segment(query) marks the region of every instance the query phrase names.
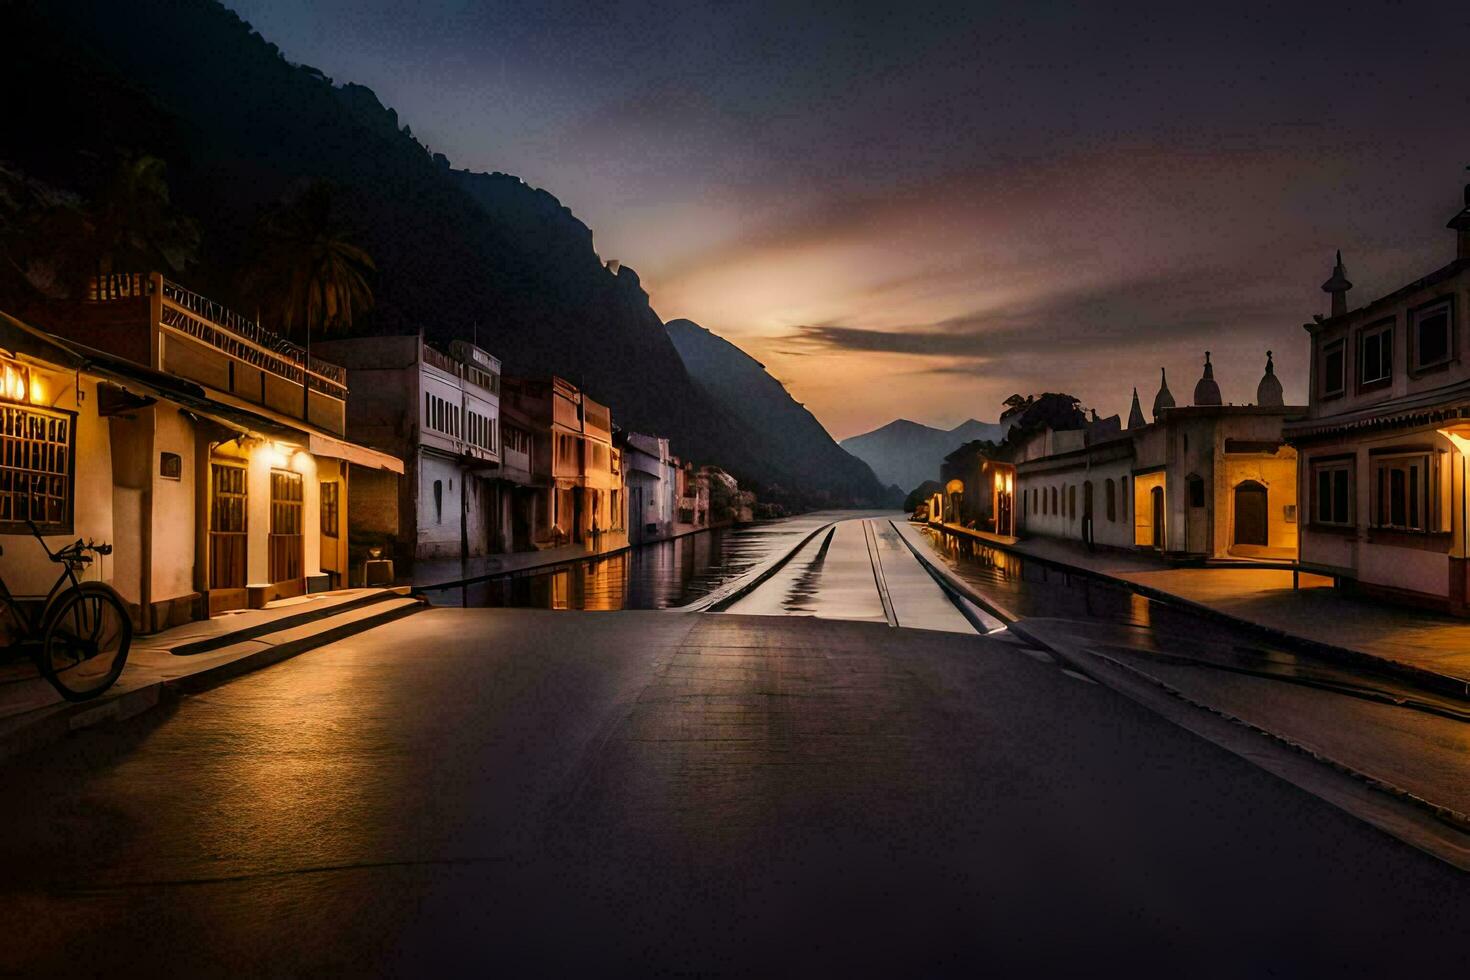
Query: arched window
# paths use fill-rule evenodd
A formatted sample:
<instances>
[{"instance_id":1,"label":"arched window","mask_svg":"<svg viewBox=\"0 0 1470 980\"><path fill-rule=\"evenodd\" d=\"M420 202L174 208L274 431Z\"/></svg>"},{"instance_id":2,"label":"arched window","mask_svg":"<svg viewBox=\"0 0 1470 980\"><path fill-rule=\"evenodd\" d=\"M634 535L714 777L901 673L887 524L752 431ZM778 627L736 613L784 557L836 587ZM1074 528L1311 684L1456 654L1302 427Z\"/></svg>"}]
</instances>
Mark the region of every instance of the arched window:
<instances>
[{"instance_id":1,"label":"arched window","mask_svg":"<svg viewBox=\"0 0 1470 980\"><path fill-rule=\"evenodd\" d=\"M1054 515L1059 512L1058 499L1058 489L1055 485L1050 488L1051 498L1051 511Z\"/></svg>"},{"instance_id":2,"label":"arched window","mask_svg":"<svg viewBox=\"0 0 1470 980\"><path fill-rule=\"evenodd\" d=\"M1076 485L1072 485L1067 488L1068 502L1068 519L1075 521L1077 516L1077 489Z\"/></svg>"},{"instance_id":3,"label":"arched window","mask_svg":"<svg viewBox=\"0 0 1470 980\"><path fill-rule=\"evenodd\" d=\"M1113 479L1110 478L1105 481L1105 495L1106 519L1110 522L1116 521L1116 487Z\"/></svg>"}]
</instances>

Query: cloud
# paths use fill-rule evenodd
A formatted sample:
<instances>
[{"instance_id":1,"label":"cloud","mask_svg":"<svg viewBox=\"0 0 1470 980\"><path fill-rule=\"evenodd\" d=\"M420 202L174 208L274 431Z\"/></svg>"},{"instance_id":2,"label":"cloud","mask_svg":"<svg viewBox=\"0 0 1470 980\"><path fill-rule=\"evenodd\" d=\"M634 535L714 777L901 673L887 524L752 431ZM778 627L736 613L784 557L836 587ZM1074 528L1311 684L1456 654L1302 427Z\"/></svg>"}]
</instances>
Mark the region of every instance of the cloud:
<instances>
[{"instance_id":1,"label":"cloud","mask_svg":"<svg viewBox=\"0 0 1470 980\"><path fill-rule=\"evenodd\" d=\"M1144 348L1191 339L1202 341L1243 328L1282 327L1279 311L1293 307L1294 289L1245 291L1229 288L1229 277L1213 272L1194 278L1166 276L1109 283L969 313L944 320L879 329L856 327L840 322L801 325L783 339L793 351L868 354L878 353L963 359L972 363L960 370L973 370L988 361L1043 355L1053 357L1063 350L1070 354ZM930 373L945 373L942 367L925 369Z\"/></svg>"}]
</instances>

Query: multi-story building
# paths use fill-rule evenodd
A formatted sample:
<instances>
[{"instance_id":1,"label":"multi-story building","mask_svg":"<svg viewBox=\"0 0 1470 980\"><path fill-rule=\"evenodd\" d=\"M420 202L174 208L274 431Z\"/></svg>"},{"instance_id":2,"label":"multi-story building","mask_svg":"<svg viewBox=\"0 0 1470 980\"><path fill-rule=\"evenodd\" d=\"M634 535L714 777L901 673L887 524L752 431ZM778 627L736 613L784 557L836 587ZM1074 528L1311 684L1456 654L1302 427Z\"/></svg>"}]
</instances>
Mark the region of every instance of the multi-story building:
<instances>
[{"instance_id":1,"label":"multi-story building","mask_svg":"<svg viewBox=\"0 0 1470 980\"><path fill-rule=\"evenodd\" d=\"M617 441L621 446L626 486L627 526L630 544L638 544L665 538L672 535L677 514L678 462L670 452L668 439L639 433L618 433Z\"/></svg>"},{"instance_id":2,"label":"multi-story building","mask_svg":"<svg viewBox=\"0 0 1470 980\"><path fill-rule=\"evenodd\" d=\"M622 530L625 523L622 463L612 444L612 423L608 407L590 398L567 380L555 376L548 378L506 378L505 402L531 430L533 438L532 473L537 483L545 482L545 491L535 499L533 521L538 535L532 540L539 546L569 543L595 543L604 533ZM544 443L544 456L539 448Z\"/></svg>"},{"instance_id":3,"label":"multi-story building","mask_svg":"<svg viewBox=\"0 0 1470 980\"><path fill-rule=\"evenodd\" d=\"M398 459L345 440L346 373L225 308L156 274L110 276L93 283L88 301L40 304L27 314L33 326L9 322L14 342L8 373L29 376L26 397L15 388L5 409L0 463L0 541L6 548L7 579L18 592L40 584L47 571L32 542L9 540L28 531L23 516L40 513L43 532L60 536L92 536L115 544L107 576L134 608L139 628L149 630L280 597L347 584L349 573L349 489L378 473L393 481L403 468Z\"/></svg>"},{"instance_id":4,"label":"multi-story building","mask_svg":"<svg viewBox=\"0 0 1470 980\"><path fill-rule=\"evenodd\" d=\"M513 497L502 478L501 369L499 360L473 344L456 339L443 351L426 342L420 335L338 339L317 344L316 349L347 368L351 390L348 406L348 434L402 458L406 477L393 489L400 540L412 549L410 554L394 555L400 560L479 557L512 548ZM365 537L380 529L362 523L357 530Z\"/></svg>"},{"instance_id":5,"label":"multi-story building","mask_svg":"<svg viewBox=\"0 0 1470 980\"><path fill-rule=\"evenodd\" d=\"M1287 436L1302 455L1300 496L1309 503L1300 546L1302 561L1333 570L1349 588L1470 615L1470 515L1467 511L1467 455L1470 449L1470 188L1465 188L1465 207L1448 222L1457 235L1457 255L1450 263L1357 309L1349 309L1347 295L1351 287L1340 257L1323 290L1330 295L1329 314L1304 325L1311 338L1311 382L1307 417L1287 427Z\"/></svg>"}]
</instances>

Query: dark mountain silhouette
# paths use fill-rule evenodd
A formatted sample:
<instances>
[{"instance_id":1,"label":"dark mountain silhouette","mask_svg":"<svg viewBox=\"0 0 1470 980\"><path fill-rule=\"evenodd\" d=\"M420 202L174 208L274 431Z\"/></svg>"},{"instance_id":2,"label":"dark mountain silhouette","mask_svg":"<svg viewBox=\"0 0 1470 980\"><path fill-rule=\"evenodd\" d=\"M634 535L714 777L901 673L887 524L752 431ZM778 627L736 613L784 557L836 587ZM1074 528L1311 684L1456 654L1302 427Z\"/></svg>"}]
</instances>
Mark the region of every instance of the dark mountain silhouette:
<instances>
[{"instance_id":1,"label":"dark mountain silhouette","mask_svg":"<svg viewBox=\"0 0 1470 980\"><path fill-rule=\"evenodd\" d=\"M843 440L840 446L868 464L880 480L911 490L925 481L937 479L942 459L958 446L974 440L1001 440L1008 426L971 419L950 430L944 430L904 419L898 419L878 429Z\"/></svg>"},{"instance_id":2,"label":"dark mountain silhouette","mask_svg":"<svg viewBox=\"0 0 1470 980\"><path fill-rule=\"evenodd\" d=\"M684 457L719 464L763 494L794 504L868 496L874 484L846 464L832 469L783 456L795 444L812 451L819 425L805 443L793 443L756 410L755 400L716 403L690 377L632 269L608 270L594 250L592 232L553 196L506 174L460 171L414 138L408 126L363 85L337 84L314 67L293 65L237 15L212 0L133 4L105 0L21 0L6 5L6 30L0 33L0 82L12 96L0 118L0 162L90 201L118 160L145 153L165 160L172 204L202 232L197 261L181 278L185 284L254 316L259 306L241 286L241 270L251 266L252 230L262 216L309 181L327 180L358 244L376 261L375 308L353 329L381 333L423 331L434 340L475 337L514 373L560 373L610 405L620 427L668 435ZM11 293L17 278L0 276L0 291ZM820 451L846 459L829 439Z\"/></svg>"},{"instance_id":3,"label":"dark mountain silhouette","mask_svg":"<svg viewBox=\"0 0 1470 980\"><path fill-rule=\"evenodd\" d=\"M900 496L879 483L868 465L838 447L817 419L803 406L794 400L780 382L768 374L762 364L729 342L688 319L674 319L666 324L667 332L695 383L719 406L757 432L763 446L776 453L771 465L782 468L779 478L794 486L830 485L838 496L873 505L897 505Z\"/></svg>"}]
</instances>

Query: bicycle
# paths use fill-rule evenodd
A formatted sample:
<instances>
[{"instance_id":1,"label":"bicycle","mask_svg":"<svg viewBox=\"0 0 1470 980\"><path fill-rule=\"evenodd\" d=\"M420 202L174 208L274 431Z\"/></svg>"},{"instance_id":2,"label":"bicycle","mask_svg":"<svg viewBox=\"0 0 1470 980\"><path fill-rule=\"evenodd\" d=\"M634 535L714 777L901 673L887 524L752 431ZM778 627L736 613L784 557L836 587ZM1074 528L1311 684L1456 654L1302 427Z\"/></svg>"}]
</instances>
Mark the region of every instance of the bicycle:
<instances>
[{"instance_id":1,"label":"bicycle","mask_svg":"<svg viewBox=\"0 0 1470 980\"><path fill-rule=\"evenodd\" d=\"M52 553L37 526L28 520L28 525L50 560L64 567L34 616L18 603L0 576L0 646L29 651L40 672L66 700L77 702L93 699L111 687L124 669L134 628L123 599L112 587L101 582L81 581L76 573L94 560L88 552L101 556L112 554L112 545L79 540Z\"/></svg>"}]
</instances>

